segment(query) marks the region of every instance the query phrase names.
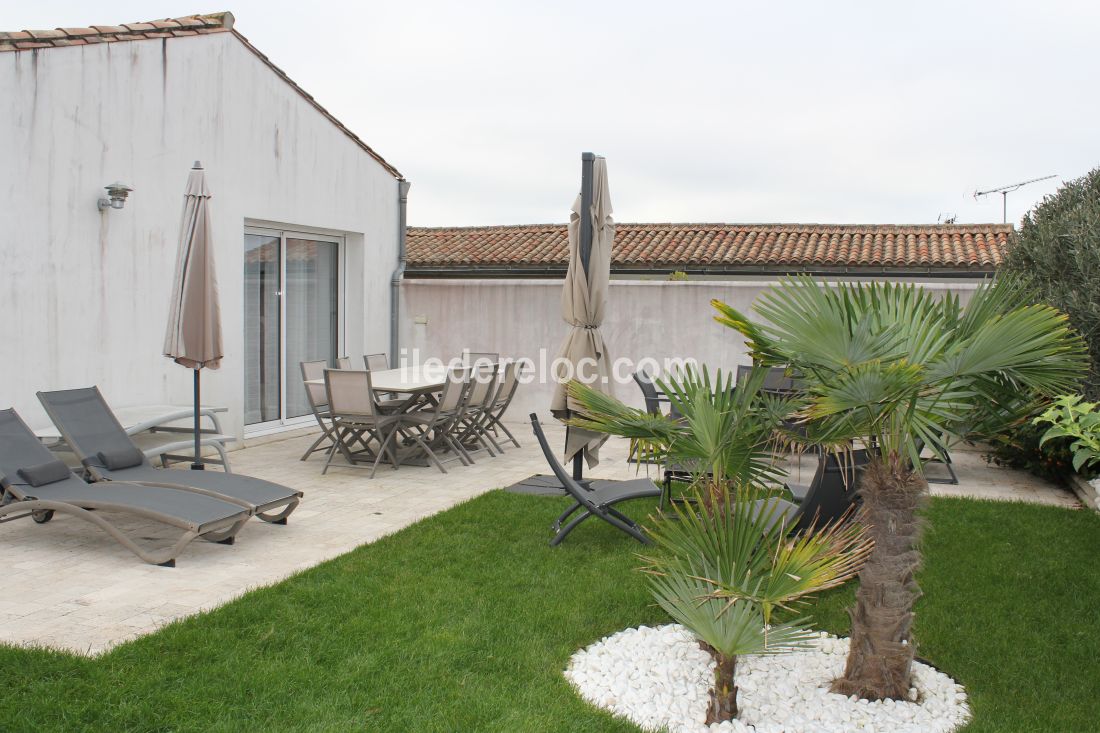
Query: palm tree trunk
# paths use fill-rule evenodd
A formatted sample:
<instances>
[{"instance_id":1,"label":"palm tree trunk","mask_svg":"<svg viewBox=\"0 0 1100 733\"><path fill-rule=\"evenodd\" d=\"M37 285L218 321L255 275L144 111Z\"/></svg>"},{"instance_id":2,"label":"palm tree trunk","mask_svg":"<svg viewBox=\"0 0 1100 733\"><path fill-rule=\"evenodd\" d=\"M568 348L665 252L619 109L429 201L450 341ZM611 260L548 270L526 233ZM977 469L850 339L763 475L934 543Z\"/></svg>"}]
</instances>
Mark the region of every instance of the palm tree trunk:
<instances>
[{"instance_id":1,"label":"palm tree trunk","mask_svg":"<svg viewBox=\"0 0 1100 733\"><path fill-rule=\"evenodd\" d=\"M922 525L918 511L927 493L927 483L921 475L912 471L895 455L887 462L876 459L866 469L861 479L860 490L863 497L863 520L868 526L875 543L873 551L860 573L855 605L851 610L851 646L844 675L833 682L832 691L869 700L908 699L914 648L911 636L914 603L921 595L914 576L922 561L918 547Z\"/></svg>"},{"instance_id":2,"label":"palm tree trunk","mask_svg":"<svg viewBox=\"0 0 1100 733\"><path fill-rule=\"evenodd\" d=\"M731 720L737 717L737 688L734 682L734 676L736 664L736 656L726 656L711 648L709 648L716 662L715 682L710 694L710 704L706 721L707 724Z\"/></svg>"}]
</instances>

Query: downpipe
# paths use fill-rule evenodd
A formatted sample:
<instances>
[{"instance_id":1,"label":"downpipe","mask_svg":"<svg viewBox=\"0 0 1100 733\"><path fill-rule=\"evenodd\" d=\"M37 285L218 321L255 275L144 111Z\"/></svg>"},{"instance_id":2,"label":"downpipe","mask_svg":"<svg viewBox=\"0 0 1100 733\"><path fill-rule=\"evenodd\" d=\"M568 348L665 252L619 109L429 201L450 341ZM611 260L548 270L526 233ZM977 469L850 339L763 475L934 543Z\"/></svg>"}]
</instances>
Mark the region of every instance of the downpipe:
<instances>
[{"instance_id":1,"label":"downpipe","mask_svg":"<svg viewBox=\"0 0 1100 733\"><path fill-rule=\"evenodd\" d=\"M406 179L399 179L397 183L399 192L398 207L398 264L391 278L390 309L390 367L395 368L398 364L399 342L400 288L406 268L407 258L406 246L407 224L407 207L408 193L411 185Z\"/></svg>"}]
</instances>

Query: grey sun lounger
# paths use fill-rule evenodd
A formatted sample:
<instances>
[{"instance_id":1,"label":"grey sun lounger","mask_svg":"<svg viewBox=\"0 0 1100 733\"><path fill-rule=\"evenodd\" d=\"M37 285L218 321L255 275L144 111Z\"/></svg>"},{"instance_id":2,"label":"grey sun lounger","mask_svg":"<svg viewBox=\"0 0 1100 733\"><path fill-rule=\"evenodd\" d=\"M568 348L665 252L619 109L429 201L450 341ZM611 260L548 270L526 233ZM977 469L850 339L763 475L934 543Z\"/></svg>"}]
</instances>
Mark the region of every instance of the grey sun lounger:
<instances>
[{"instance_id":1,"label":"grey sun lounger","mask_svg":"<svg viewBox=\"0 0 1100 733\"><path fill-rule=\"evenodd\" d=\"M71 516L98 526L120 544L146 562L170 567L175 565L175 558L192 540L200 538L231 545L236 534L249 517L249 512L240 506L217 498L175 488L119 482L89 484L78 477L43 445L13 409L0 410L0 523L30 516L41 525L49 522L56 513ZM146 550L138 545L97 510L122 513L157 521L184 530L178 540L170 547L159 550Z\"/></svg>"},{"instance_id":2,"label":"grey sun lounger","mask_svg":"<svg viewBox=\"0 0 1100 733\"><path fill-rule=\"evenodd\" d=\"M575 503L560 516L551 527L556 534L550 541L551 546L558 546L572 530L590 516L595 516L646 545L654 544L637 523L616 509L614 505L627 500L660 496L662 490L647 478L618 482L600 482L598 488L594 482L591 491L576 483L565 470L549 445L536 414L531 412L530 418L533 431L554 474ZM563 526L564 522L579 511L580 513Z\"/></svg>"},{"instance_id":3,"label":"grey sun lounger","mask_svg":"<svg viewBox=\"0 0 1100 733\"><path fill-rule=\"evenodd\" d=\"M283 524L299 503L302 492L271 482L238 474L218 472L159 469L153 466L125 432L96 387L37 393L39 399L62 436L80 459L94 481L124 481L141 484L152 483L171 486L219 498L246 508L250 513L267 522Z\"/></svg>"}]
</instances>

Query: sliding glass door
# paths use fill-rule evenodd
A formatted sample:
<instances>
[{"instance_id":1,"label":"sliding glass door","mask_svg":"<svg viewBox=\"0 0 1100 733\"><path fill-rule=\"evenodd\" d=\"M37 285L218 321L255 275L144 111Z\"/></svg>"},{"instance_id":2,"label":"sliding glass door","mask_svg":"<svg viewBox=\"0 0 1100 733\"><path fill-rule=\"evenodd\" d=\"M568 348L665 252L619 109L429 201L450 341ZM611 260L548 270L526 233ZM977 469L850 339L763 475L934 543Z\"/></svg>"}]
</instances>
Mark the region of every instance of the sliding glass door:
<instances>
[{"instance_id":1,"label":"sliding glass door","mask_svg":"<svg viewBox=\"0 0 1100 733\"><path fill-rule=\"evenodd\" d=\"M340 267L341 239L293 232L247 228L244 236L245 292L245 423L252 426L280 425L311 414L301 378L300 361L324 360L334 366L340 345Z\"/></svg>"}]
</instances>

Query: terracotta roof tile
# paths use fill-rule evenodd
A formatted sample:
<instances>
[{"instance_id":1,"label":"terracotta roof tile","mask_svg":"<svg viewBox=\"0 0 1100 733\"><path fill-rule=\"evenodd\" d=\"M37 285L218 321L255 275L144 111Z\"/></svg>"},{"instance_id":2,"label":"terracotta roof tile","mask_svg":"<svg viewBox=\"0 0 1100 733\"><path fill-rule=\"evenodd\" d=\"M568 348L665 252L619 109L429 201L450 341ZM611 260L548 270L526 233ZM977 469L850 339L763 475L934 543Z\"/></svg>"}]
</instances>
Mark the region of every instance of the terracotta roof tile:
<instances>
[{"instance_id":1,"label":"terracotta roof tile","mask_svg":"<svg viewBox=\"0 0 1100 733\"><path fill-rule=\"evenodd\" d=\"M0 53L77 45L158 39L230 32L319 112L396 178L403 179L402 174L329 112L299 86L267 57L257 49L241 34L233 30L235 19L230 11L114 26L99 25L88 28L64 28L10 32L0 32Z\"/></svg>"},{"instance_id":2,"label":"terracotta roof tile","mask_svg":"<svg viewBox=\"0 0 1100 733\"><path fill-rule=\"evenodd\" d=\"M31 30L27 31L35 40L47 40L57 38L66 38L66 32L60 29L55 29L53 30Z\"/></svg>"},{"instance_id":3,"label":"terracotta roof tile","mask_svg":"<svg viewBox=\"0 0 1100 733\"><path fill-rule=\"evenodd\" d=\"M0 33L0 52L21 50L15 41L32 40L48 44L34 48L73 45L73 39L83 39L88 42L106 42L129 41L164 37L164 29L173 29L185 27L212 32L223 32L232 30L234 20L231 13L226 12L180 18L119 25L101 25L84 28L62 28L4 33Z\"/></svg>"},{"instance_id":4,"label":"terracotta roof tile","mask_svg":"<svg viewBox=\"0 0 1100 733\"><path fill-rule=\"evenodd\" d=\"M621 272L633 269L732 271L867 268L990 271L1000 265L1013 230L1012 225L991 224L955 225L679 224L617 224L611 265ZM565 224L449 228L410 227L406 236L409 269L451 270L465 268L510 269L563 268L567 260L567 237Z\"/></svg>"}]
</instances>

